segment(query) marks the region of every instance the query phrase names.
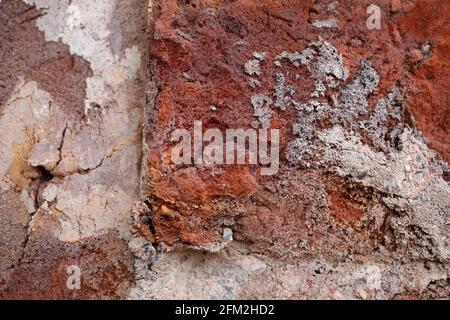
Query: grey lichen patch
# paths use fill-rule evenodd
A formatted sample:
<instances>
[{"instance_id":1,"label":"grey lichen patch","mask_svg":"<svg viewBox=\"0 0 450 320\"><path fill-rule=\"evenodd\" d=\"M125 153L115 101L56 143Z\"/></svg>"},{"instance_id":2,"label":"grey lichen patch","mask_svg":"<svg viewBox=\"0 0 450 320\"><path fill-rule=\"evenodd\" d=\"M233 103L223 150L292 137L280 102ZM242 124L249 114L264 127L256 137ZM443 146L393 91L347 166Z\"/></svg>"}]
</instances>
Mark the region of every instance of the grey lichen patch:
<instances>
[{"instance_id":1,"label":"grey lichen patch","mask_svg":"<svg viewBox=\"0 0 450 320\"><path fill-rule=\"evenodd\" d=\"M283 60L287 60L291 63L296 67L300 67L301 65L305 65L309 64L316 54L316 51L312 48L308 47L300 53L301 52L290 52L284 51L279 55L277 56L276 61L280 63L277 65L281 65L281 61Z\"/></svg>"},{"instance_id":2,"label":"grey lichen patch","mask_svg":"<svg viewBox=\"0 0 450 320\"><path fill-rule=\"evenodd\" d=\"M282 110L286 110L287 107L296 105L297 103L292 97L296 92L294 86L286 86L286 79L284 73L277 73L275 76L276 82L275 91L274 95L276 99L275 104L276 107Z\"/></svg>"},{"instance_id":3,"label":"grey lichen patch","mask_svg":"<svg viewBox=\"0 0 450 320\"><path fill-rule=\"evenodd\" d=\"M384 197L383 201L386 206L401 213L389 220L398 247L410 258L423 258L441 261L447 261L449 257L449 244L447 224L450 212L450 190L448 184L441 178L445 165L435 159L435 155L426 145L420 134L405 127L403 116L405 107L401 90L394 87L387 96L379 99L372 111L368 101L379 85L380 77L369 61L361 61L360 69L349 84L344 85L344 81L348 78L348 71L344 64L342 55L330 44L322 39L311 45L301 53L282 52L275 61L287 60L296 68L305 65L315 80L315 90L309 95L314 99L301 103L293 99L296 88L287 86L284 74L280 73L275 75L275 106L284 109L288 106L293 106L297 112L297 117L292 129L297 138L289 143L286 155L289 163L306 167L325 168L383 194L390 195ZM377 152L363 142L363 133L383 152ZM331 129L319 129L316 124L324 119L332 125ZM328 101L320 100L326 93L332 98ZM415 239L418 245L413 247L409 244Z\"/></svg>"},{"instance_id":4,"label":"grey lichen patch","mask_svg":"<svg viewBox=\"0 0 450 320\"><path fill-rule=\"evenodd\" d=\"M335 47L323 39L319 39L319 41L311 43L308 47L301 51L292 52L284 51L279 54L274 60L274 64L281 67L285 60L297 68L304 66L310 72L312 77L316 80L315 85L315 90L309 95L315 98L324 97L327 88L336 88L339 82L345 80L348 76L348 70L344 65L342 56ZM296 87L287 83L287 74L279 72L274 75L275 84L273 90L274 106L284 112L288 108L294 108L301 109L302 104L294 98L296 91ZM260 62L266 60L268 53L253 53L253 58L247 61L244 66L246 74L250 76L260 76L262 73ZM252 77L248 80L251 87L255 89L261 85L260 81ZM265 118L264 122L267 123L267 110L263 111L257 110L257 116ZM297 74L295 81L300 80ZM265 97L270 94L264 93ZM313 122L311 118L309 123ZM252 104L254 107L254 100Z\"/></svg>"},{"instance_id":5,"label":"grey lichen patch","mask_svg":"<svg viewBox=\"0 0 450 320\"><path fill-rule=\"evenodd\" d=\"M389 194L384 200L385 204L403 214L391 219L391 226L395 231L395 236L400 245L406 248L409 255L413 258L420 258L435 259L447 262L450 256L449 237L446 222L450 215L450 186L442 178L442 173L444 169L435 157L435 153L428 148L421 137L409 129L405 129L400 136L400 151L391 152L388 157L383 153L374 151L362 143L358 137L354 135L346 134L342 127L336 126L331 129L320 133L318 138L328 146L324 149L326 162L333 164L335 172L342 176L349 177L365 186L369 186L383 193ZM409 244L411 239L418 239L413 247Z\"/></svg>"},{"instance_id":6,"label":"grey lichen patch","mask_svg":"<svg viewBox=\"0 0 450 320\"><path fill-rule=\"evenodd\" d=\"M321 167L324 163L322 157L325 146L317 137L317 124L322 121L335 125L352 128L354 131L365 132L368 137L373 140L374 145L385 152L396 148L398 137L404 129L403 120L403 114L404 108L402 95L399 89L394 88L386 98L381 98L370 115L363 120L359 118L369 113L369 99L378 87L380 79L376 71L369 61L363 60L360 64L360 69L349 84L343 85L349 76L349 72L345 65L342 54L330 43L321 38L317 41L311 43L304 50L293 52L284 51L275 58L275 65L282 66L286 61L296 68L305 67L315 81L314 91L310 93L311 100L304 102L297 101L295 95L299 89L299 76L295 77L293 84L288 82L289 72L279 72L274 75L273 99L273 106L279 110L284 111L289 108L294 108L297 112L297 117L292 130L297 137L287 145L287 159L293 164L305 166ZM258 93L253 96L251 102L257 116L262 123L270 125L270 115L269 108L272 104L261 98L271 96L267 93ZM252 55L258 62L267 56L262 55ZM249 79L253 87L257 87L254 77ZM263 109L262 100L267 103ZM390 122L389 129L384 123ZM258 72L262 74L259 63ZM330 98L325 100L325 95Z\"/></svg>"},{"instance_id":7,"label":"grey lichen patch","mask_svg":"<svg viewBox=\"0 0 450 320\"><path fill-rule=\"evenodd\" d=\"M272 115L272 111L270 108L273 102L271 98L261 94L256 94L258 95L254 95L251 99L252 105L254 109L254 116L257 117L260 122L263 129L269 128L270 126L270 122Z\"/></svg>"},{"instance_id":8,"label":"grey lichen patch","mask_svg":"<svg viewBox=\"0 0 450 320\"><path fill-rule=\"evenodd\" d=\"M313 42L305 49L301 53L297 52L290 52L284 51L277 57L276 61L288 60L294 67L307 66L313 78L324 82L328 86L332 88L337 86L338 82L346 80L348 76L348 70L343 63L343 57L335 47L328 42L320 38L319 41Z\"/></svg>"},{"instance_id":9,"label":"grey lichen patch","mask_svg":"<svg viewBox=\"0 0 450 320\"><path fill-rule=\"evenodd\" d=\"M404 130L403 117L404 109L403 96L399 89L396 88L390 92L387 97L379 100L369 118L361 123L360 126L364 131L368 133L374 144L382 150L386 152L392 151L396 146L399 134ZM383 124L387 121L393 121L397 123L391 131Z\"/></svg>"},{"instance_id":10,"label":"grey lichen patch","mask_svg":"<svg viewBox=\"0 0 450 320\"><path fill-rule=\"evenodd\" d=\"M337 27L337 23L336 19L328 19L326 20L316 20L312 22L312 25L317 28L335 28Z\"/></svg>"},{"instance_id":11,"label":"grey lichen patch","mask_svg":"<svg viewBox=\"0 0 450 320\"><path fill-rule=\"evenodd\" d=\"M436 159L435 154L429 149L419 133L406 127L403 119L405 104L401 89L393 88L385 97L381 97L373 107L369 106L370 97L377 90L380 80L379 75L368 60L361 61L360 68L349 83L345 84L349 74L340 52L329 43L322 39L312 43L301 52L282 52L275 60L275 65L282 67L285 60L295 68L305 67L315 81L314 91L310 93L311 100L302 102L295 99L298 83L289 84L286 71L274 74L273 103L270 94L264 93L255 94L251 99L256 115L262 123L268 123L269 111L272 106L282 111L293 107L298 114L292 128L296 139L289 141L286 156L291 165L320 169L326 169L365 187L371 188L380 195L380 204L398 212L398 215L386 218L386 222L392 230L397 253L408 259L425 259L437 261L448 261L449 257L448 223L450 211L450 190L448 184L441 177L447 166ZM323 121L329 125L326 129L318 126ZM371 147L365 142L368 137L372 143ZM416 246L410 245L415 240Z\"/></svg>"},{"instance_id":12,"label":"grey lichen patch","mask_svg":"<svg viewBox=\"0 0 450 320\"><path fill-rule=\"evenodd\" d=\"M315 84L315 88L314 92L309 95L313 98L316 98L324 96L326 89L326 88L322 81L320 80L316 80Z\"/></svg>"},{"instance_id":13,"label":"grey lichen patch","mask_svg":"<svg viewBox=\"0 0 450 320\"><path fill-rule=\"evenodd\" d=\"M244 65L244 69L246 74L250 76L259 76L262 74L261 69L261 62L263 62L267 57L267 53L265 52L254 52L253 55L253 59L248 60ZM260 85L259 81L255 79L251 79L251 82L249 79L249 83L253 88Z\"/></svg>"},{"instance_id":14,"label":"grey lichen patch","mask_svg":"<svg viewBox=\"0 0 450 320\"><path fill-rule=\"evenodd\" d=\"M366 113L368 106L367 98L377 87L379 83L379 76L368 61L365 60L361 62L361 68L357 76L353 79L351 83L342 90L339 105L343 110L348 117L348 113L359 114Z\"/></svg>"},{"instance_id":15,"label":"grey lichen patch","mask_svg":"<svg viewBox=\"0 0 450 320\"><path fill-rule=\"evenodd\" d=\"M368 98L375 91L379 83L379 76L368 61L362 61L360 70L349 84L342 87L342 81L333 80L331 88L318 79L315 84L316 90L310 95L317 100L311 100L296 108L298 112L297 120L293 128L297 138L289 143L287 157L291 163L304 166L311 166L310 159L306 160L307 156L315 159L312 165L319 168L323 163L321 155L324 149L322 142L317 140L317 130L313 123L325 119L332 124L364 131L373 140L375 145L381 149L387 151L395 147L398 136L403 131L402 117L403 111L402 96L399 90L395 89L385 98L381 98L368 120L358 119L369 112ZM319 98L331 89L331 105L327 102L320 102ZM384 124L388 119L396 124L392 129L388 129ZM337 72L337 74L345 77L343 73ZM327 77L325 72L324 83Z\"/></svg>"},{"instance_id":16,"label":"grey lichen patch","mask_svg":"<svg viewBox=\"0 0 450 320\"><path fill-rule=\"evenodd\" d=\"M256 59L252 59L252 60L247 61L244 66L245 72L247 74L251 76L257 75L255 76L260 76L261 74L260 60Z\"/></svg>"},{"instance_id":17,"label":"grey lichen patch","mask_svg":"<svg viewBox=\"0 0 450 320\"><path fill-rule=\"evenodd\" d=\"M316 79L320 79L326 83L330 88L336 87L339 83L339 81L343 81L347 79L349 73L347 68L344 65L342 54L332 45L328 42L322 39L319 40L319 41L312 44L313 46L317 48L318 53L317 57L317 61L312 64L309 69L312 74Z\"/></svg>"},{"instance_id":18,"label":"grey lichen patch","mask_svg":"<svg viewBox=\"0 0 450 320\"><path fill-rule=\"evenodd\" d=\"M288 148L287 157L289 162L299 164L301 163L308 168L311 164L305 159L309 156L314 156L321 148L320 143L313 143L317 138L317 131L314 127L314 122L332 112L330 106L326 103L324 103L314 100L309 101L309 102L302 104L296 108L298 115L296 121L293 125L293 132L296 136L296 138L288 144ZM320 165L320 159L316 156L316 165Z\"/></svg>"},{"instance_id":19,"label":"grey lichen patch","mask_svg":"<svg viewBox=\"0 0 450 320\"><path fill-rule=\"evenodd\" d=\"M274 75L273 99L273 106L279 110L284 111L289 108L294 108L297 112L297 119L292 128L296 138L288 144L287 158L291 163L309 166L318 166L322 164L320 155L323 149L323 145L317 138L316 124L322 120L328 120L334 125L352 125L355 121L357 129L366 129L374 138L378 137L378 144L382 144L383 119L376 120L377 115L373 116L366 123L362 123L357 117L368 112L368 99L377 87L379 82L379 76L368 61L362 61L360 70L348 85L342 87L349 74L344 62L342 54L330 43L321 38L317 41L310 43L304 50L292 52L283 51L275 59L275 64L283 67L283 62L287 62L296 68L305 67L315 81L315 90L310 93L310 97L315 99L305 102L297 101L295 97L299 84L299 76L295 77L294 83L288 83L288 73L279 72ZM264 127L270 125L270 107L272 103L268 103L269 93L258 93L252 97L251 102L257 116ZM245 68L248 74L263 74L259 62L267 58L265 54L253 54L253 58L247 62ZM389 133L393 142L403 127L399 127ZM258 80L250 77L249 82L254 89L260 84ZM323 101L327 92L331 98L331 101ZM393 106L393 96L389 101L389 106Z\"/></svg>"}]
</instances>

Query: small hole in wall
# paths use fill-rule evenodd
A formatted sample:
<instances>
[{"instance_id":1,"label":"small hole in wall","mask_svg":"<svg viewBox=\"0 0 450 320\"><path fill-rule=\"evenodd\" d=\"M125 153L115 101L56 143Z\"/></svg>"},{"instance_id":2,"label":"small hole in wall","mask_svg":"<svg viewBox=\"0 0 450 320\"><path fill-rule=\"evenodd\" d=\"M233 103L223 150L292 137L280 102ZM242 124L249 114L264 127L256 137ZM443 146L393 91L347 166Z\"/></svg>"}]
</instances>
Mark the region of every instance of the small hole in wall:
<instances>
[{"instance_id":1,"label":"small hole in wall","mask_svg":"<svg viewBox=\"0 0 450 320\"><path fill-rule=\"evenodd\" d=\"M444 171L443 175L443 179L447 182L450 182L450 171Z\"/></svg>"},{"instance_id":2,"label":"small hole in wall","mask_svg":"<svg viewBox=\"0 0 450 320\"><path fill-rule=\"evenodd\" d=\"M38 166L37 169L40 175L40 179L43 181L51 181L53 179L53 175L47 170L43 167L42 166Z\"/></svg>"}]
</instances>

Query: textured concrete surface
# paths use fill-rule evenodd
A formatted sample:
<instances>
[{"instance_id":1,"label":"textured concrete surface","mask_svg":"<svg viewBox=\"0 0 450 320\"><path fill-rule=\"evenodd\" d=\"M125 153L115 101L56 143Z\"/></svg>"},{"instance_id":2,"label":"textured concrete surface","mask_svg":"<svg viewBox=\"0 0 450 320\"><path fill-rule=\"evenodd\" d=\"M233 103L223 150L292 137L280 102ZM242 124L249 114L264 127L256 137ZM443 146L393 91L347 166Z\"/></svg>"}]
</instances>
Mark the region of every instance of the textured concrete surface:
<instances>
[{"instance_id":1,"label":"textured concrete surface","mask_svg":"<svg viewBox=\"0 0 450 320\"><path fill-rule=\"evenodd\" d=\"M95 299L262 299L446 299L450 297L449 243L450 239L449 132L449 5L447 0L376 1L381 11L381 30L369 30L366 23L370 1L333 0L283 1L139 0L1 0L0 9L0 297L16 299ZM195 121L202 121L204 128L280 128L280 169L275 175L263 176L258 165L176 165L171 161L171 131L181 128L192 130ZM81 284L76 289L69 285L71 266L79 267Z\"/></svg>"}]
</instances>

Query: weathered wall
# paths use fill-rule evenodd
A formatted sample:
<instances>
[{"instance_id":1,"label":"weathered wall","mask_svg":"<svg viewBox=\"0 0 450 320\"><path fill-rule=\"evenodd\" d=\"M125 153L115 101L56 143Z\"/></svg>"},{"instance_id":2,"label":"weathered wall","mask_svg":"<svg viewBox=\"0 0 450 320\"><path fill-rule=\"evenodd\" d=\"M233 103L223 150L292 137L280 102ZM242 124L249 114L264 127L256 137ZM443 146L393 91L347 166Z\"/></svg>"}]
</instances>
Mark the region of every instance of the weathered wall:
<instances>
[{"instance_id":1,"label":"weathered wall","mask_svg":"<svg viewBox=\"0 0 450 320\"><path fill-rule=\"evenodd\" d=\"M2 238L1 285L0 296L10 298L118 298L124 296L128 287L134 282L133 259L127 245L131 235L129 222L131 209L139 197L139 170L141 155L141 125L144 103L144 84L146 60L146 38L147 4L142 1L9 1L0 2L0 54L1 58L0 99L1 104L0 132L1 230ZM66 284L68 265L77 265L81 268L82 290L68 290Z\"/></svg>"},{"instance_id":2,"label":"weathered wall","mask_svg":"<svg viewBox=\"0 0 450 320\"><path fill-rule=\"evenodd\" d=\"M446 0L376 1L382 12L382 29L369 31L366 25L368 1L283 1L137 0L1 0L0 5L0 243L0 298L187 298L253 298L336 299L449 298L449 261L450 195L448 162L450 158L449 121L449 4ZM205 128L279 128L281 132L280 168L277 174L263 177L260 166L243 165L221 166L182 166L171 163L171 131L180 128L191 129L195 120L203 122ZM81 269L81 290L67 288L67 268L73 264Z\"/></svg>"}]
</instances>

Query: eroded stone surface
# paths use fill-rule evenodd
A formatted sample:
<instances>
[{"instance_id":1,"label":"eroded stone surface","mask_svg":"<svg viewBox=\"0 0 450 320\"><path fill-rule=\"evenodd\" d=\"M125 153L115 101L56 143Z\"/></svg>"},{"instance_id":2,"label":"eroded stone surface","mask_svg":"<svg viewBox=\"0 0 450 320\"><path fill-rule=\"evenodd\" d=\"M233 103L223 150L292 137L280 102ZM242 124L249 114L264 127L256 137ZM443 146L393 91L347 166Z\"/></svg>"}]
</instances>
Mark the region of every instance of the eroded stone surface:
<instances>
[{"instance_id":1,"label":"eroded stone surface","mask_svg":"<svg viewBox=\"0 0 450 320\"><path fill-rule=\"evenodd\" d=\"M154 82L150 84L150 103L146 112L144 135L145 161L143 190L145 203L136 210L138 230L151 242L163 244L163 248L193 247L213 251L225 247L224 230L231 230L235 240L245 243L252 254L262 254L313 265L314 261L301 259L320 257L340 264L337 280L330 280L336 287L320 285L320 280L311 280L318 289L311 296L301 287L308 276L303 276L266 293L281 292L279 297L327 297L392 298L404 292L436 297L447 292L431 293L428 284L436 282L445 287L448 280L445 269L449 256L448 221L450 212L447 157L448 131L447 107L448 85L440 84L446 73L446 60L439 57L449 44L441 37L448 32L448 26L431 16L440 14L424 1L411 1L403 5L389 1L380 2L383 26L380 30L369 30L366 25L368 1L301 1L268 1L155 1L151 31L152 71ZM205 129L251 128L260 126L281 129L281 163L279 173L273 176L261 176L256 166L233 166L175 165L171 160L171 132L179 127L193 131L194 120L202 121ZM356 292L357 272L369 261L373 262L391 285ZM434 71L439 91L433 99L440 108L434 113L425 110L415 121L417 113L432 103L422 104L417 86L433 88ZM422 278L423 283L406 284L423 258L437 267L434 280ZM420 30L415 26L410 34L406 27L417 19L425 23L417 14L422 8L433 24ZM404 273L398 277L391 275L399 263L407 263ZM257 297L249 289L243 296ZM275 270L274 283L281 279ZM201 293L194 290L191 295L202 297ZM142 286L154 286L143 279ZM433 117L439 117L434 130ZM426 79L419 74L428 70Z\"/></svg>"},{"instance_id":2,"label":"eroded stone surface","mask_svg":"<svg viewBox=\"0 0 450 320\"><path fill-rule=\"evenodd\" d=\"M383 16L381 31L366 28L368 1L290 1L128 0L98 1L76 0L1 0L0 5L0 221L0 298L208 299L263 298L274 299L340 299L449 298L449 271L448 98L448 29L445 0L378 1ZM262 176L259 165L177 166L170 162L171 132L179 128L192 129L195 120L203 121L204 128L279 128L281 141L280 170L274 176ZM70 289L67 284L71 265L81 269L81 290ZM150 43L146 30L150 12ZM148 68L146 56L151 55Z\"/></svg>"}]
</instances>

